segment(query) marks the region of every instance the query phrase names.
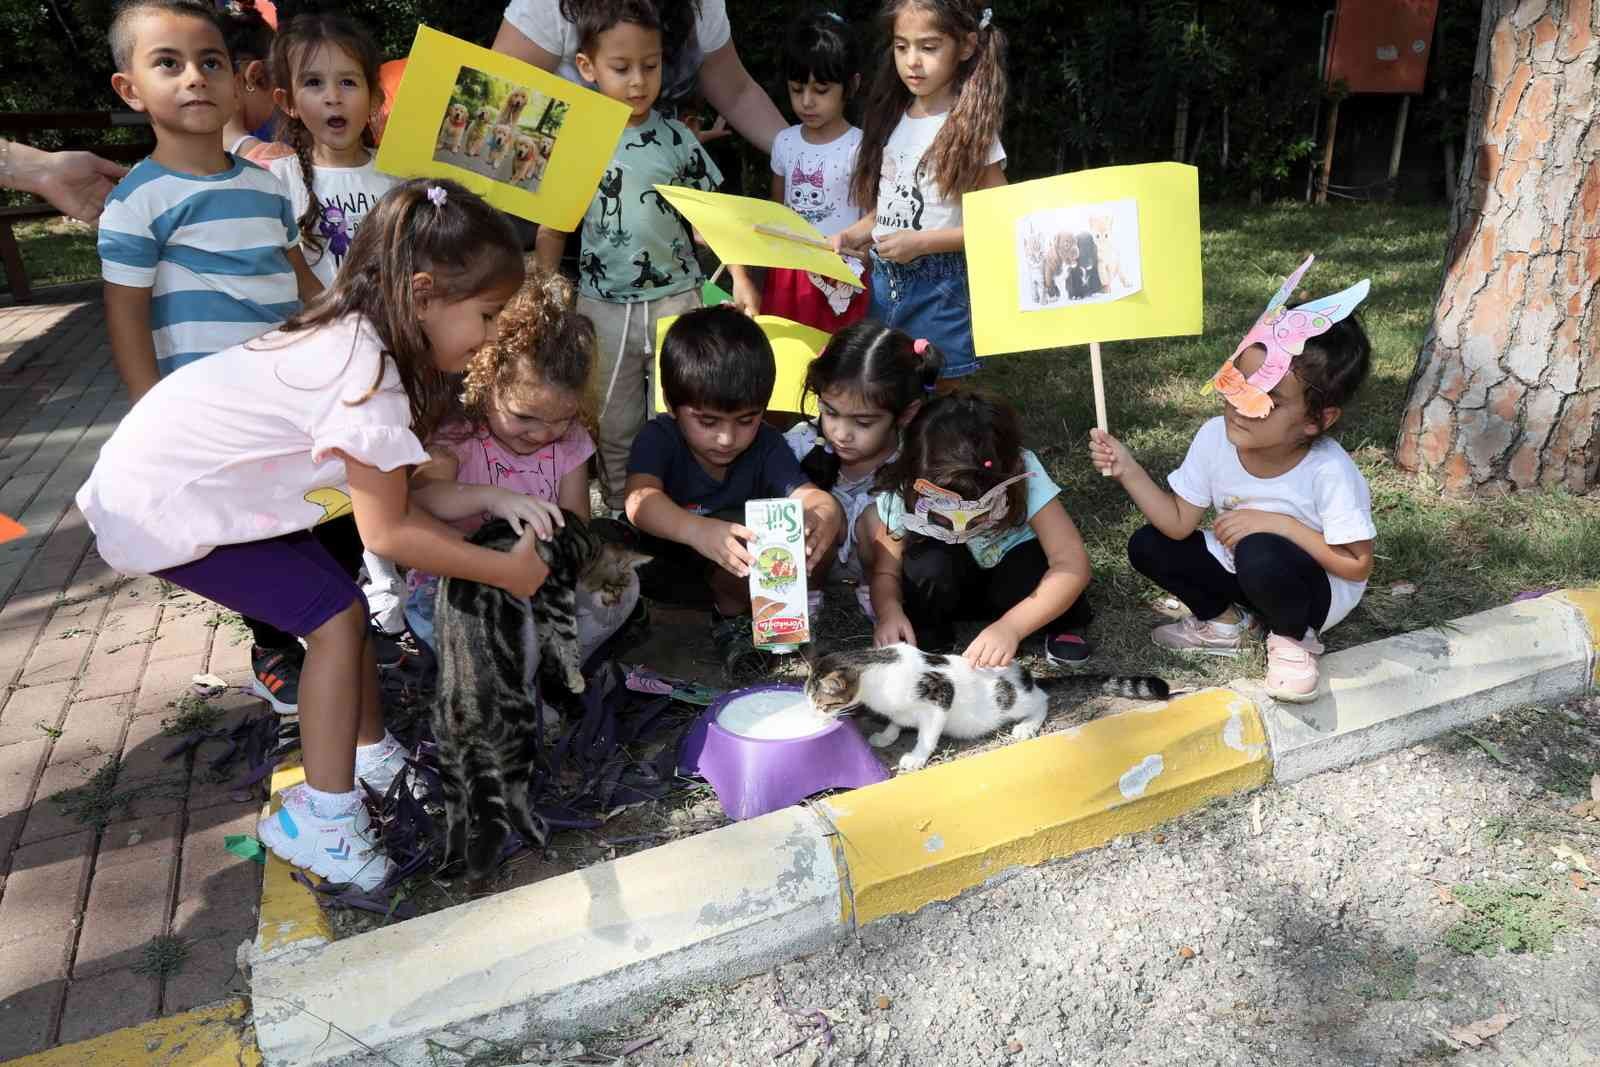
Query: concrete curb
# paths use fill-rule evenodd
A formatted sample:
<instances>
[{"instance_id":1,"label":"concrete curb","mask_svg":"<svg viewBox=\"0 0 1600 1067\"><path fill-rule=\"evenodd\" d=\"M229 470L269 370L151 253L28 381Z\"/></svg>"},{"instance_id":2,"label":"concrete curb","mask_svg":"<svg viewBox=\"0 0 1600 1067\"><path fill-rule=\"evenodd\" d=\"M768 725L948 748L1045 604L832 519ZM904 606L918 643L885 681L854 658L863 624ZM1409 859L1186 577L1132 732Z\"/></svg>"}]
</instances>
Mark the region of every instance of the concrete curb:
<instances>
[{"instance_id":1,"label":"concrete curb","mask_svg":"<svg viewBox=\"0 0 1600 1067\"><path fill-rule=\"evenodd\" d=\"M1600 589L1553 594L1323 657L1326 690L1315 703L1280 706L1250 684L1207 690L934 767L804 807L797 807L335 943L310 891L268 869L253 974L257 1036L267 1064L379 1063L429 1064L428 1036L515 1041L530 1034L563 1035L606 1026L671 989L703 982L729 982L823 947L867 922L952 897L1012 867L1061 858L1160 823L1219 797L1278 780L1289 781L1415 743L1520 704L1571 698L1596 686Z\"/></svg>"},{"instance_id":2,"label":"concrete curb","mask_svg":"<svg viewBox=\"0 0 1600 1067\"><path fill-rule=\"evenodd\" d=\"M239 997L210 1006L161 1018L9 1061L10 1067L234 1067L254 1067L262 1063L261 1054L249 1039L250 1003Z\"/></svg>"}]
</instances>

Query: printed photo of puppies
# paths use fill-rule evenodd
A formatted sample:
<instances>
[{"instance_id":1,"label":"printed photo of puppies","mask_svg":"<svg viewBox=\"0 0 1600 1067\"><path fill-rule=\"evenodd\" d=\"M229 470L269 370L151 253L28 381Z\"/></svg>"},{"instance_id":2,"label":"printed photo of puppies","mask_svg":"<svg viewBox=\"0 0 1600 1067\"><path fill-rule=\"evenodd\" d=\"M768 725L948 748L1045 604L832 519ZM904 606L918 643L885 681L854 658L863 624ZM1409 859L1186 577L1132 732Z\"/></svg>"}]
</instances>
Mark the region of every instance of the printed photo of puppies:
<instances>
[{"instance_id":1,"label":"printed photo of puppies","mask_svg":"<svg viewBox=\"0 0 1600 1067\"><path fill-rule=\"evenodd\" d=\"M1083 303L1110 302L1138 292L1142 287L1137 201L1130 199L1082 205L1037 211L1018 220L1016 230L1019 310L1026 312Z\"/></svg>"},{"instance_id":2,"label":"printed photo of puppies","mask_svg":"<svg viewBox=\"0 0 1600 1067\"><path fill-rule=\"evenodd\" d=\"M538 191L562 130L569 106L568 102L463 65L459 70L441 125L433 159L532 192Z\"/></svg>"}]
</instances>

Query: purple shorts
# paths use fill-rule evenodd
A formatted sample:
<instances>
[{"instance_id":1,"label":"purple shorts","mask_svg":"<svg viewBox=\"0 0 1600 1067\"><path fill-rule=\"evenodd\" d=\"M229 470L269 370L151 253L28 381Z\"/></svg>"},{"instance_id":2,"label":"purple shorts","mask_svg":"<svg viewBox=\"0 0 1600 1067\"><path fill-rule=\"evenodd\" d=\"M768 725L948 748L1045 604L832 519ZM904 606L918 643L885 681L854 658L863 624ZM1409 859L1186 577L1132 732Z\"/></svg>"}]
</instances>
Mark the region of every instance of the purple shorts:
<instances>
[{"instance_id":1,"label":"purple shorts","mask_svg":"<svg viewBox=\"0 0 1600 1067\"><path fill-rule=\"evenodd\" d=\"M310 531L300 531L271 539L217 547L198 560L156 572L156 576L198 594L248 618L264 621L295 636L305 637L357 601L365 601L364 593Z\"/></svg>"}]
</instances>

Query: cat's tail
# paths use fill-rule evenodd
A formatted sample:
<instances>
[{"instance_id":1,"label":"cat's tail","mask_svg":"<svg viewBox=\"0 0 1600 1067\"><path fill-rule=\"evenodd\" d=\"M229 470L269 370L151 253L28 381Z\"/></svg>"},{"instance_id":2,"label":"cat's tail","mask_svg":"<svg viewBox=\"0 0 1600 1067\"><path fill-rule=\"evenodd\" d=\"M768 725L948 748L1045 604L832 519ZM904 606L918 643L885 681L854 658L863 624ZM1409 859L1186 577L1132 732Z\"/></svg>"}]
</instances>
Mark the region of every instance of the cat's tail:
<instances>
[{"instance_id":1,"label":"cat's tail","mask_svg":"<svg viewBox=\"0 0 1600 1067\"><path fill-rule=\"evenodd\" d=\"M1048 692L1058 689L1069 689L1081 692L1096 692L1141 700L1166 700L1170 692L1169 683L1157 676L1079 674L1037 679L1039 685Z\"/></svg>"}]
</instances>

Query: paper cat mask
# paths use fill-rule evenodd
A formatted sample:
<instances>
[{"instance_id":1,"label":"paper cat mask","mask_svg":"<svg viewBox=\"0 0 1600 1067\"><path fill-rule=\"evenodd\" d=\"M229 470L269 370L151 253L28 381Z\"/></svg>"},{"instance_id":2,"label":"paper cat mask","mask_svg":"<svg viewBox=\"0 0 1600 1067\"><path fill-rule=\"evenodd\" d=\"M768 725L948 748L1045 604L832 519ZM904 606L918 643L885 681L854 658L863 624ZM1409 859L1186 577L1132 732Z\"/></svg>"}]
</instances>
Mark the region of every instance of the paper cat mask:
<instances>
[{"instance_id":1,"label":"paper cat mask","mask_svg":"<svg viewBox=\"0 0 1600 1067\"><path fill-rule=\"evenodd\" d=\"M1005 480L991 488L977 501L964 500L956 493L933 484L925 479L918 479L912 487L919 497L915 507L904 515L905 528L911 532L935 538L947 543L959 544L964 543L992 528L1009 513L1005 490L1013 483L1031 476L1029 472Z\"/></svg>"},{"instance_id":2,"label":"paper cat mask","mask_svg":"<svg viewBox=\"0 0 1600 1067\"><path fill-rule=\"evenodd\" d=\"M1283 282L1256 323L1240 342L1233 354L1206 385L1205 390L1215 389L1243 415L1254 418L1265 418L1275 405L1267 394L1288 372L1293 358L1303 352L1306 341L1323 333L1350 314L1368 295L1371 280L1365 279L1343 291L1291 308L1285 306L1295 287L1314 262L1314 256L1308 256L1304 263ZM1260 368L1247 378L1236 369L1235 362L1242 353L1254 345L1261 345L1268 353Z\"/></svg>"}]
</instances>

